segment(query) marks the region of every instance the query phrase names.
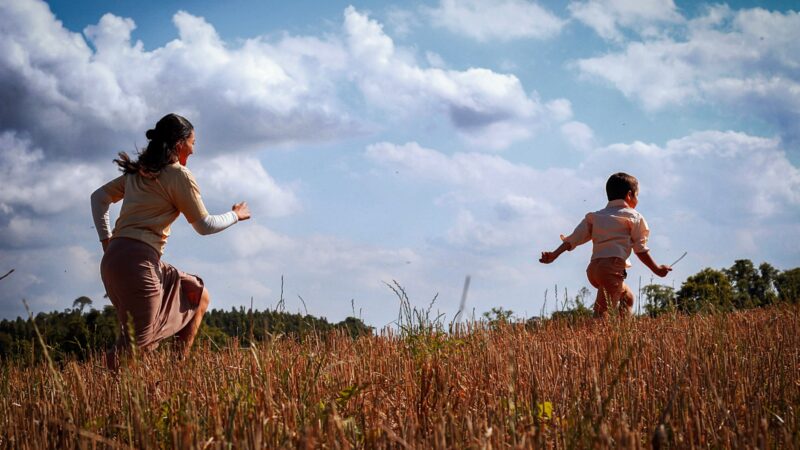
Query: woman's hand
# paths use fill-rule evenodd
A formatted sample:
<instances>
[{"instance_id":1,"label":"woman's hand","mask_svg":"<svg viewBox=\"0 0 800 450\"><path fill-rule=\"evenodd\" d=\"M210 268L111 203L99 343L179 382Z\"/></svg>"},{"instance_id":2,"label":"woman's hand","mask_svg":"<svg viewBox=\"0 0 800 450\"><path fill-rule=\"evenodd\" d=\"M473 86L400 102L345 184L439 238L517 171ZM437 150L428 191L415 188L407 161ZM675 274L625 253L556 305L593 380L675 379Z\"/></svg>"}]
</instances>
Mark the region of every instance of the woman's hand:
<instances>
[{"instance_id":1,"label":"woman's hand","mask_svg":"<svg viewBox=\"0 0 800 450\"><path fill-rule=\"evenodd\" d=\"M105 239L101 240L101 244L103 249L104 254L107 249L110 241L110 239Z\"/></svg>"},{"instance_id":2,"label":"woman's hand","mask_svg":"<svg viewBox=\"0 0 800 450\"><path fill-rule=\"evenodd\" d=\"M232 209L236 214L239 221L248 220L251 216L249 208L245 202L241 202L233 205Z\"/></svg>"}]
</instances>

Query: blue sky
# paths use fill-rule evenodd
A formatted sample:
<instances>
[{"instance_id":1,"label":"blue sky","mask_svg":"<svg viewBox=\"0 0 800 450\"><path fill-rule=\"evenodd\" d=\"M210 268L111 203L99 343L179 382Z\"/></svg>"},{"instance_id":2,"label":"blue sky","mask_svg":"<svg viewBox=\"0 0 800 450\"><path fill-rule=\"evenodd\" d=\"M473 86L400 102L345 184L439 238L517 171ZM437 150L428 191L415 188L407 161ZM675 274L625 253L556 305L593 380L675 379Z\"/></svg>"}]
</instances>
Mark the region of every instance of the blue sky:
<instances>
[{"instance_id":1,"label":"blue sky","mask_svg":"<svg viewBox=\"0 0 800 450\"><path fill-rule=\"evenodd\" d=\"M217 235L201 238L182 219L177 220L164 259L205 279L215 308L254 304L261 309L277 304L283 274L287 310L313 313L337 321L355 312L372 325L382 327L396 318L398 302L384 283L397 280L420 307L439 293L435 308L452 317L457 308L465 275L473 277L467 307L479 314L499 305L523 317L553 310L555 285L561 300L587 284L584 271L592 250L582 246L547 267L536 262L540 251L554 248L587 212L605 206L604 183L610 173L625 170L641 179L640 211L650 222L652 255L667 264L688 250L689 254L662 283L679 287L684 278L706 267L722 268L743 257L785 269L800 265L800 51L800 17L789 2L694 3L665 1L587 0L568 2L495 1L367 2L87 2L14 0L0 4L0 96L8 107L0 113L0 272L16 269L0 290L0 318L21 315L24 297L35 311L62 310L83 294L104 305L98 269L101 253L89 214L88 194L116 174L111 158L145 144L144 132L168 111L182 113L197 126L197 150L190 162L211 213L225 212L235 201L248 200L255 217ZM634 288L651 281L649 270L634 260L629 279Z\"/></svg>"}]
</instances>

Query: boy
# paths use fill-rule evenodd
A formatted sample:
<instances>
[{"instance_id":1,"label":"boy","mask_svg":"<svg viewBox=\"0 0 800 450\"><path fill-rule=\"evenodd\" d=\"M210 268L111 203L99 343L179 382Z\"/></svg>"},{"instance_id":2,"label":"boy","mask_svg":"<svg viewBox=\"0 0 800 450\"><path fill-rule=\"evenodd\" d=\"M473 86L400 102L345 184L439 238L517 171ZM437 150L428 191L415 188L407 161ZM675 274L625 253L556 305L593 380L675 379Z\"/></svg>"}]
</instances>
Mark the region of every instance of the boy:
<instances>
[{"instance_id":1,"label":"boy","mask_svg":"<svg viewBox=\"0 0 800 450\"><path fill-rule=\"evenodd\" d=\"M592 240L593 250L591 261L587 269L587 276L590 282L598 291L594 307L595 317L602 317L607 311L609 302L618 306L621 315L631 315L634 301L633 293L624 282L627 274L625 269L631 265L627 260L632 249L639 259L658 276L664 277L672 270L670 266L656 264L650 255L647 245L649 229L644 217L634 209L638 203L638 182L636 178L628 174L620 172L612 175L606 183L606 191L609 202L604 209L587 214L569 237L561 236L562 243L554 252L543 252L539 262L546 264L553 262L560 254Z\"/></svg>"}]
</instances>

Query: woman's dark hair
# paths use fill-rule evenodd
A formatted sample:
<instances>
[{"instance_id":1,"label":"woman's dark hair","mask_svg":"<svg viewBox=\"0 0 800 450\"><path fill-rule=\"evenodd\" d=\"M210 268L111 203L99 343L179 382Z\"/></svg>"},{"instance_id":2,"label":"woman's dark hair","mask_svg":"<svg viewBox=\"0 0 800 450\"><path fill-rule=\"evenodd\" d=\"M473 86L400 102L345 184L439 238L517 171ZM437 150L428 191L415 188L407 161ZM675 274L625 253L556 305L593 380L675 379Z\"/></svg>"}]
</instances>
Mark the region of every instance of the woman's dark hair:
<instances>
[{"instance_id":1,"label":"woman's dark hair","mask_svg":"<svg viewBox=\"0 0 800 450\"><path fill-rule=\"evenodd\" d=\"M185 118L172 112L159 120L154 129L147 130L146 136L149 141L144 151L139 152L137 160L133 162L126 152L119 152L119 159L113 160L124 174L157 175L166 165L173 163L178 160L176 145L180 142L189 138L193 130L193 125Z\"/></svg>"},{"instance_id":2,"label":"woman's dark hair","mask_svg":"<svg viewBox=\"0 0 800 450\"><path fill-rule=\"evenodd\" d=\"M609 201L620 199L625 199L628 192L631 191L638 194L638 180L633 176L623 172L619 172L610 176L606 184L606 189L607 197Z\"/></svg>"}]
</instances>

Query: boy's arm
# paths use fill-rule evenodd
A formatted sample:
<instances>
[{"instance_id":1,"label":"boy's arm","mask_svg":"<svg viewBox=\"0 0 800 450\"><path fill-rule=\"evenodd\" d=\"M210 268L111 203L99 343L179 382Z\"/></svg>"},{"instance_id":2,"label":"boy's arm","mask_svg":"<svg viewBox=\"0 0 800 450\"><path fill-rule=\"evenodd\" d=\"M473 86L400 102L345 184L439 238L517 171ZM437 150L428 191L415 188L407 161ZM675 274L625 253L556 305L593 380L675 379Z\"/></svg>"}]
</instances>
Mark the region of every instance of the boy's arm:
<instances>
[{"instance_id":1,"label":"boy's arm","mask_svg":"<svg viewBox=\"0 0 800 450\"><path fill-rule=\"evenodd\" d=\"M653 272L660 277L665 277L672 269L671 267L664 265L660 265L656 264L647 250L642 252L636 253L636 254L640 261L648 267Z\"/></svg>"},{"instance_id":2,"label":"boy's arm","mask_svg":"<svg viewBox=\"0 0 800 450\"><path fill-rule=\"evenodd\" d=\"M539 261L544 264L548 264L554 261L562 253L567 250L571 250L571 246L568 242L564 241L557 249L552 252L542 252L542 255Z\"/></svg>"},{"instance_id":3,"label":"boy's arm","mask_svg":"<svg viewBox=\"0 0 800 450\"><path fill-rule=\"evenodd\" d=\"M548 264L552 262L562 253L573 249L578 246L591 240L592 224L591 212L580 222L571 235L566 237L560 236L563 242L557 249L552 252L542 252L542 255L539 261L545 264Z\"/></svg>"}]
</instances>

